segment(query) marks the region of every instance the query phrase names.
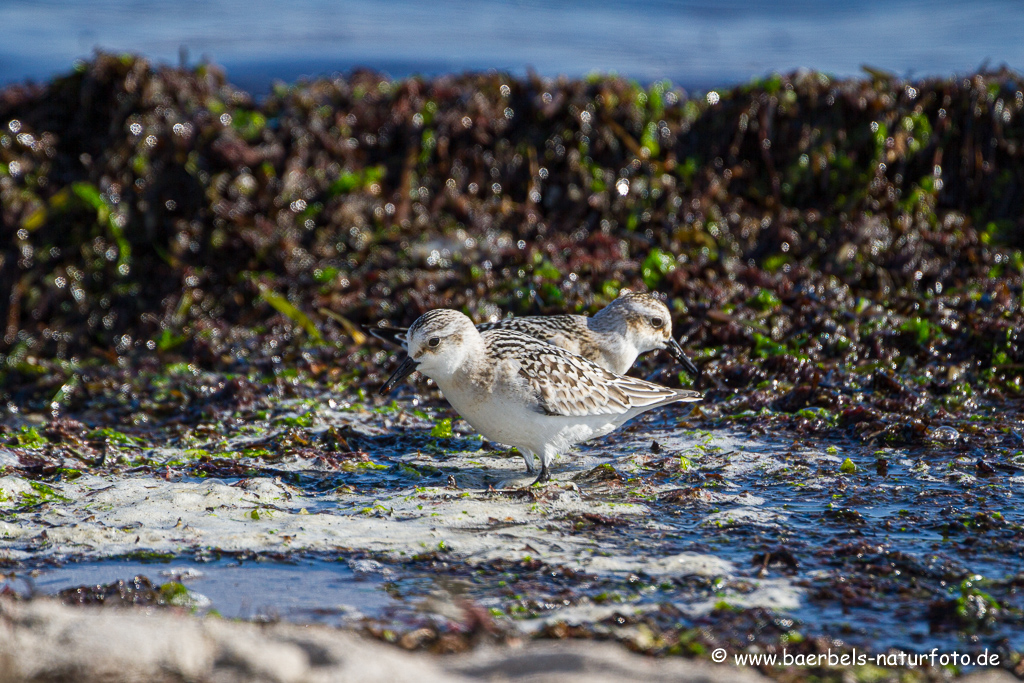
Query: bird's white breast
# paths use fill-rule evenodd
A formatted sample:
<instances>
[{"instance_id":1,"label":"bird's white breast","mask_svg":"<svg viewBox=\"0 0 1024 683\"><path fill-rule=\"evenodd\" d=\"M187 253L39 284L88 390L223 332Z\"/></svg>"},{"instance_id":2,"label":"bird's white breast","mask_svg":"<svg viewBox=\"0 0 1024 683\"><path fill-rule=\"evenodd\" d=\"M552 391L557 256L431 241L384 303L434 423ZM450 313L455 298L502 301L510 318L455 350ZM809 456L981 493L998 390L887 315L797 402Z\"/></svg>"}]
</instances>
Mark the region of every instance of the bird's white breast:
<instances>
[{"instance_id":1,"label":"bird's white breast","mask_svg":"<svg viewBox=\"0 0 1024 683\"><path fill-rule=\"evenodd\" d=\"M533 397L522 395L520 383L500 380L487 391L473 390L467 387L439 385L446 398L470 425L486 438L495 442L528 449L536 453L546 450L562 451L577 443L609 433L616 428L624 416L618 415L569 416L548 415L537 410Z\"/></svg>"}]
</instances>

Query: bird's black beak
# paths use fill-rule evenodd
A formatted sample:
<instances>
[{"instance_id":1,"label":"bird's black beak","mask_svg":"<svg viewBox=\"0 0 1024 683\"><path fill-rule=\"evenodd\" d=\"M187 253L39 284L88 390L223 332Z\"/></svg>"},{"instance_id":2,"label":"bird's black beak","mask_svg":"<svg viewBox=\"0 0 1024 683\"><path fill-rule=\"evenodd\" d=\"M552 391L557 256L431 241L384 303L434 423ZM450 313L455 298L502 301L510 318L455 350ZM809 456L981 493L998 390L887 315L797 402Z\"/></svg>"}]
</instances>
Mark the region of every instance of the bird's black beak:
<instances>
[{"instance_id":1,"label":"bird's black beak","mask_svg":"<svg viewBox=\"0 0 1024 683\"><path fill-rule=\"evenodd\" d=\"M409 375L417 369L419 363L411 357L407 356L403 362L389 378L379 391L379 394L383 396L391 392L393 388Z\"/></svg>"},{"instance_id":2,"label":"bird's black beak","mask_svg":"<svg viewBox=\"0 0 1024 683\"><path fill-rule=\"evenodd\" d=\"M670 338L665 345L667 349L680 363L684 368L695 380L699 380L702 373L687 355L676 340Z\"/></svg>"}]
</instances>

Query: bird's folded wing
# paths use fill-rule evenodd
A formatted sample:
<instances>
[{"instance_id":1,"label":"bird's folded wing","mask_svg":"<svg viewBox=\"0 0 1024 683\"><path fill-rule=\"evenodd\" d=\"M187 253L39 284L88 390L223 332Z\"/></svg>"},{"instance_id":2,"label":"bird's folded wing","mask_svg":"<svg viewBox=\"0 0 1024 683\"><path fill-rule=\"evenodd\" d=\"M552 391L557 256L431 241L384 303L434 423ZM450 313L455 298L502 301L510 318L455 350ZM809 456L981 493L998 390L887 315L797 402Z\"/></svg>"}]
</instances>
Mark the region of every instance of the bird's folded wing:
<instances>
[{"instance_id":1,"label":"bird's folded wing","mask_svg":"<svg viewBox=\"0 0 1024 683\"><path fill-rule=\"evenodd\" d=\"M491 323L483 323L476 326L480 332L498 329L522 333L546 341L555 337L573 334L577 334L581 328L585 329L585 324L581 325L577 319L583 320L582 316L564 315L554 316L531 316L515 318L508 318Z\"/></svg>"},{"instance_id":2,"label":"bird's folded wing","mask_svg":"<svg viewBox=\"0 0 1024 683\"><path fill-rule=\"evenodd\" d=\"M677 401L694 401L702 399L698 392L673 389L631 377L616 375L585 359L562 349L515 332L502 330L489 333L485 338L492 354L497 358L517 362L519 375L535 398L539 410L549 415L576 416L623 414L636 407L649 407Z\"/></svg>"}]
</instances>

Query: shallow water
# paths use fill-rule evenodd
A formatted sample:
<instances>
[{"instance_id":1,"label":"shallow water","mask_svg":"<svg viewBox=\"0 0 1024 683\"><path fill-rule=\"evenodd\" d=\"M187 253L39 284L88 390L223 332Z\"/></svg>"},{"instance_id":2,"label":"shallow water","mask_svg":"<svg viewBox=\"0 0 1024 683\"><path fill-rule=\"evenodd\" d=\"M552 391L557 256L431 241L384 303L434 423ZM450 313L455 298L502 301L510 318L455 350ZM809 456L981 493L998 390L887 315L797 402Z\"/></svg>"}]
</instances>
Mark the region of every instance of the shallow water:
<instances>
[{"instance_id":1,"label":"shallow water","mask_svg":"<svg viewBox=\"0 0 1024 683\"><path fill-rule=\"evenodd\" d=\"M864 63L905 75L964 73L986 63L1024 68L1024 11L1011 0L980 0L972 3L914 0L821 3L802 0L763 3L741 0L715 4L702 0L660 0L641 4L604 2L462 1L428 5L408 1L390 2L303 0L283 7L268 0L158 3L135 0L86 0L71 4L53 1L14 0L0 4L0 84L46 77L68 69L74 59L88 57L94 49L138 52L162 62L178 64L182 48L193 62L204 56L227 67L230 78L241 87L264 94L273 78L288 80L365 66L399 77L413 73L434 74L495 68L521 74L529 67L544 75L580 75L613 71L642 80L668 78L685 87L708 88L743 82L766 73L808 67L843 76L857 74Z\"/></svg>"},{"instance_id":2,"label":"shallow water","mask_svg":"<svg viewBox=\"0 0 1024 683\"><path fill-rule=\"evenodd\" d=\"M314 558L297 557L287 562L256 561L230 557L196 563L193 558L183 558L179 561L108 560L73 562L28 573L17 572L6 578L7 585L20 594L51 595L72 587L105 585L118 581L129 581L136 576L146 576L155 584L180 580L192 593L191 597L202 614L215 609L224 618L257 619L280 619L303 623L352 624L364 617L382 615L394 601L382 590L385 574L382 567L370 561L347 563Z\"/></svg>"},{"instance_id":3,"label":"shallow water","mask_svg":"<svg viewBox=\"0 0 1024 683\"><path fill-rule=\"evenodd\" d=\"M615 630L640 621L665 629L713 624L714 632L744 638L751 608L768 610L769 627L759 637L783 634L821 635L868 650L992 647L1001 640L1018 651L1024 646L1019 571L1024 513L1012 504L1024 491L1024 477L1014 470L977 477L974 454L944 445L909 451L765 436L740 427L698 432L685 426L685 411L665 410L634 421L630 427L560 459L553 470L558 483L542 490L516 489L530 481L518 456L488 449L460 422L453 440L428 437L429 420L396 409L374 413L320 408L309 434L333 425L344 429L350 447L369 453L373 467L348 469L320 460L278 459L260 475L260 459L252 459L249 478L188 476L189 468L100 477L89 475L53 488L66 499L18 513L16 524L0 525L9 538L8 562L19 557L20 575L36 567L35 585L44 592L146 574L157 584L166 568L188 564L205 575L185 582L226 616L371 625L399 631L440 623L459 629L461 604L479 604L510 630L529 634L564 624ZM176 555L170 566L90 559L141 550ZM957 599L990 608L971 622L956 620ZM173 460L177 451L163 447L146 457ZM239 556L289 559L288 563L231 559ZM297 414L286 408L270 424ZM0 480L13 498L11 478Z\"/></svg>"}]
</instances>

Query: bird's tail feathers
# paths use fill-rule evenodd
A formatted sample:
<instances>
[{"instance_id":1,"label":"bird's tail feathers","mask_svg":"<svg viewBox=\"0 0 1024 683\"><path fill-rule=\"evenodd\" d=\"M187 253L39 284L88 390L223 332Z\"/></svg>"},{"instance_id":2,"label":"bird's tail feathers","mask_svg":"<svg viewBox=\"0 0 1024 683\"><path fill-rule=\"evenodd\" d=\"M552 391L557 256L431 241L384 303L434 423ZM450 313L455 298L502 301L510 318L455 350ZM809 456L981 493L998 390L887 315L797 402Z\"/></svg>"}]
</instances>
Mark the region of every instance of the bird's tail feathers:
<instances>
[{"instance_id":1,"label":"bird's tail feathers","mask_svg":"<svg viewBox=\"0 0 1024 683\"><path fill-rule=\"evenodd\" d=\"M369 325L363 326L368 333L381 341L407 349L407 345L406 334L409 328L391 326L386 324L380 325Z\"/></svg>"}]
</instances>

